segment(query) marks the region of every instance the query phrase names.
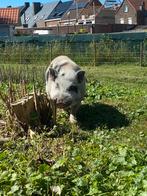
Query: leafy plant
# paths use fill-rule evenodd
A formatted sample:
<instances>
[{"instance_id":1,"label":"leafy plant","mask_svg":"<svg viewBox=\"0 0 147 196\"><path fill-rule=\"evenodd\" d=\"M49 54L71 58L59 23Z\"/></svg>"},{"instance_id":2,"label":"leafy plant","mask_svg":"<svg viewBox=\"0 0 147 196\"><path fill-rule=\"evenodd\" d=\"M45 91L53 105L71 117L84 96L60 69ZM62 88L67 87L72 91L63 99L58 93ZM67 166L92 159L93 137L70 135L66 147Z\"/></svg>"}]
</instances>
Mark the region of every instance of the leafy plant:
<instances>
[{"instance_id":1,"label":"leafy plant","mask_svg":"<svg viewBox=\"0 0 147 196\"><path fill-rule=\"evenodd\" d=\"M30 137L15 136L14 130L4 130L0 128L0 189L0 195L66 195L79 196L83 195L128 196L144 196L147 192L147 145L146 141L147 137L147 125L146 121L147 117L147 98L146 94L147 80L147 69L136 66L128 65L121 65L118 67L115 65L104 66L90 68L86 67L83 68L86 72L88 80L87 87L87 94L78 113L78 125L71 125L68 120L68 113L59 110L57 117L57 124L51 131L45 127L40 130L33 130L35 134L31 140ZM37 69L37 87L44 91L44 82L41 69ZM32 91L33 75L31 73L32 65L26 71L28 74L28 91ZM4 107L0 101L0 119L5 119L6 112ZM8 83L6 78L0 85L0 91L7 91ZM14 82L17 89L17 66L13 65L16 69L16 74L14 70ZM2 141L1 137L9 137L9 141Z\"/></svg>"}]
</instances>

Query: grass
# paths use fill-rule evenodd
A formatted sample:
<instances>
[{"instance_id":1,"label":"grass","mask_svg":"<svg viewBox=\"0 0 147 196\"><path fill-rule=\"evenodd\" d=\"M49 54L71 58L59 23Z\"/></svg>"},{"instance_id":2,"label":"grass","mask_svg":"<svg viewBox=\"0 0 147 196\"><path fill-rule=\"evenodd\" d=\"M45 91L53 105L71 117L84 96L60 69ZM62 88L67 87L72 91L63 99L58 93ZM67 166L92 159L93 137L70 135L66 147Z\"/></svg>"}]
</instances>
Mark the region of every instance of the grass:
<instances>
[{"instance_id":1,"label":"grass","mask_svg":"<svg viewBox=\"0 0 147 196\"><path fill-rule=\"evenodd\" d=\"M33 139L22 137L13 138L4 144L0 143L0 195L58 195L79 196L83 195L118 196L143 196L147 195L147 105L147 68L143 67L128 65L106 65L97 67L84 67L86 72L88 81L87 86L87 94L78 114L79 125L69 125L67 113L59 111L58 116L58 124L50 131L42 130L40 134L37 131ZM5 111L1 104L0 115L1 117L5 116ZM9 134L13 136L13 130L9 130ZM3 129L0 134L4 134Z\"/></svg>"}]
</instances>

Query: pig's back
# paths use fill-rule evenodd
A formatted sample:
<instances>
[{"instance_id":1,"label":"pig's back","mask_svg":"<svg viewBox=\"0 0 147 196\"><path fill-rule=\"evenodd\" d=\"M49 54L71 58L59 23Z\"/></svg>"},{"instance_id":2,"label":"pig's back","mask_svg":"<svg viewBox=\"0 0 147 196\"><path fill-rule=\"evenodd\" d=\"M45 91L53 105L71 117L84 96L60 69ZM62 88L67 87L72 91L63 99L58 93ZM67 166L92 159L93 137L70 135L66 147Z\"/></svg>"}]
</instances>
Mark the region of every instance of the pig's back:
<instances>
[{"instance_id":1,"label":"pig's back","mask_svg":"<svg viewBox=\"0 0 147 196\"><path fill-rule=\"evenodd\" d=\"M56 57L50 64L50 68L51 67L57 71L60 72L61 69L63 69L67 71L70 70L76 71L80 70L80 67L73 61L68 57L66 56L60 56Z\"/></svg>"}]
</instances>

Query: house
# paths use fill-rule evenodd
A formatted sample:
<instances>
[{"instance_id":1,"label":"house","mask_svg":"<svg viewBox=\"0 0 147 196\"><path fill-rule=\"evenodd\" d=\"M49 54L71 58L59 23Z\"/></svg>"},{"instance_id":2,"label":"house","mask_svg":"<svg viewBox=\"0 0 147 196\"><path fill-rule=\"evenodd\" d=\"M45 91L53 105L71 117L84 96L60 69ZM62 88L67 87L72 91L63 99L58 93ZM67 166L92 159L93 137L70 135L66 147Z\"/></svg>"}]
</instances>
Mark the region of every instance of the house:
<instances>
[{"instance_id":1,"label":"house","mask_svg":"<svg viewBox=\"0 0 147 196\"><path fill-rule=\"evenodd\" d=\"M118 10L117 11L115 17L115 23L118 24L128 24L143 25L147 24L147 0L124 0L122 4Z\"/></svg>"},{"instance_id":2,"label":"house","mask_svg":"<svg viewBox=\"0 0 147 196\"><path fill-rule=\"evenodd\" d=\"M54 9L48 17L44 22L44 26L47 27L58 26L60 22L62 17L66 12L69 8L73 2L74 1L70 1L62 2L60 1L59 3Z\"/></svg>"},{"instance_id":3,"label":"house","mask_svg":"<svg viewBox=\"0 0 147 196\"><path fill-rule=\"evenodd\" d=\"M43 21L48 18L48 17L50 14L60 1L54 1L54 2L42 4L39 2L34 2L31 7L30 5L26 10L21 17L21 21L24 27L33 28L31 27L36 27L38 22Z\"/></svg>"},{"instance_id":4,"label":"house","mask_svg":"<svg viewBox=\"0 0 147 196\"><path fill-rule=\"evenodd\" d=\"M26 10L22 13L21 18L21 23L23 27L31 27L35 26L35 20L32 20L32 17L33 19L35 15L41 10L42 6L40 2L35 2L31 4L33 5L31 6L29 5Z\"/></svg>"},{"instance_id":5,"label":"house","mask_svg":"<svg viewBox=\"0 0 147 196\"><path fill-rule=\"evenodd\" d=\"M100 1L96 0L75 0L67 11L63 16L60 23L62 25L60 26L68 25L85 24L94 24L95 22L95 14L97 11L101 6L101 5Z\"/></svg>"},{"instance_id":6,"label":"house","mask_svg":"<svg viewBox=\"0 0 147 196\"><path fill-rule=\"evenodd\" d=\"M0 36L13 36L14 32L15 26L19 26L20 24L20 10L17 8L13 8L9 7L11 8L0 8Z\"/></svg>"},{"instance_id":7,"label":"house","mask_svg":"<svg viewBox=\"0 0 147 196\"><path fill-rule=\"evenodd\" d=\"M82 10L79 14L79 18L78 23L83 24L95 24L95 18L97 14L97 12L98 12L102 5L100 2L101 1L96 0L92 0L88 2L87 6L83 9Z\"/></svg>"}]
</instances>

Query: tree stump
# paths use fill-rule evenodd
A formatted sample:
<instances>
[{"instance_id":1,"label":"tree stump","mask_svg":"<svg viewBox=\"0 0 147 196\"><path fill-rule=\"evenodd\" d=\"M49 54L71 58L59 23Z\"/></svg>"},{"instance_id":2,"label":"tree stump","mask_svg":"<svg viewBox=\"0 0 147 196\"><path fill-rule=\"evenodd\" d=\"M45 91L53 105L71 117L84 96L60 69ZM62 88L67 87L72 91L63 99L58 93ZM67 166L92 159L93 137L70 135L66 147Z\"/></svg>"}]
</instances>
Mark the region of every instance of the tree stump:
<instances>
[{"instance_id":1,"label":"tree stump","mask_svg":"<svg viewBox=\"0 0 147 196\"><path fill-rule=\"evenodd\" d=\"M0 97L4 103L9 113L11 124L12 124L14 128L16 123L17 126L19 124L26 132L30 126L32 128L44 125L51 127L55 124L56 120L56 103L53 108L51 103L52 102L48 99L46 94L41 93L36 90L35 85L33 87L33 93L28 93L25 82L22 83L19 88L16 88L10 81L9 83L9 87L7 93L2 93L4 92L0 91Z\"/></svg>"},{"instance_id":2,"label":"tree stump","mask_svg":"<svg viewBox=\"0 0 147 196\"><path fill-rule=\"evenodd\" d=\"M17 120L23 128L26 127L28 128L29 126L34 127L41 125L43 125L52 126L53 122L52 117L52 111L50 105L50 103L46 96L47 95L42 94L38 95L39 94L33 94L22 98L19 100L11 103L10 106Z\"/></svg>"}]
</instances>

